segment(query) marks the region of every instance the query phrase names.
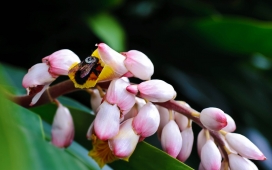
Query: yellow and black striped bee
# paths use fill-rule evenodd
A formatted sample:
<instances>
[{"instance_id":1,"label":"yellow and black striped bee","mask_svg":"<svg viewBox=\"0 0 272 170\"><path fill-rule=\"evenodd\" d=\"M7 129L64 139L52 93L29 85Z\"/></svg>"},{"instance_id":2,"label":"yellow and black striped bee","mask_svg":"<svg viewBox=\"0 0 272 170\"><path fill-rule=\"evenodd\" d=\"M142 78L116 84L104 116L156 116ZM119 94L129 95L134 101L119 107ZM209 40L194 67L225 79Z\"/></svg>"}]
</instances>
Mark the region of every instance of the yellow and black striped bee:
<instances>
[{"instance_id":1,"label":"yellow and black striped bee","mask_svg":"<svg viewBox=\"0 0 272 170\"><path fill-rule=\"evenodd\" d=\"M100 63L99 58L92 56L90 56L86 58L84 60L73 67L69 70L68 74L70 78L74 83L76 87L83 88L87 88L92 87L93 82L96 81L101 72L103 68Z\"/></svg>"}]
</instances>

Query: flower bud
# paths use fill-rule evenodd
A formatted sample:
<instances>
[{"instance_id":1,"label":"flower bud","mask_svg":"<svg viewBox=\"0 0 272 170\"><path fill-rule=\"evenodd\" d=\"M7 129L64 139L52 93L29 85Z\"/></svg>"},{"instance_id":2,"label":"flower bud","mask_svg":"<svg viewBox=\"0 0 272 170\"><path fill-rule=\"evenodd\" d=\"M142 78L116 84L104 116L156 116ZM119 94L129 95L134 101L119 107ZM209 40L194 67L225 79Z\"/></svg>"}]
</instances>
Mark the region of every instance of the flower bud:
<instances>
[{"instance_id":1,"label":"flower bud","mask_svg":"<svg viewBox=\"0 0 272 170\"><path fill-rule=\"evenodd\" d=\"M127 91L126 88L126 87L130 84L122 79L115 79L113 80L112 80L106 94L106 100L111 104L117 104L123 114L126 114L132 108L135 103L135 95L132 94Z\"/></svg>"},{"instance_id":2,"label":"flower bud","mask_svg":"<svg viewBox=\"0 0 272 170\"><path fill-rule=\"evenodd\" d=\"M222 158L220 153L217 147L213 141L208 139L202 148L201 153L201 161L204 168L208 170L219 170L221 166L221 160Z\"/></svg>"},{"instance_id":3,"label":"flower bud","mask_svg":"<svg viewBox=\"0 0 272 170\"><path fill-rule=\"evenodd\" d=\"M70 146L71 142L72 143L74 136L74 126L72 117L69 110L65 107L59 103L58 106L56 113L53 120L51 132L52 140L52 144L56 146L61 148Z\"/></svg>"},{"instance_id":4,"label":"flower bud","mask_svg":"<svg viewBox=\"0 0 272 170\"><path fill-rule=\"evenodd\" d=\"M225 113L221 110L217 108L213 108L211 107L209 108L203 109L200 114L200 120L203 125L207 128L211 130L216 130L216 131L220 130L226 126L227 124L227 119Z\"/></svg>"},{"instance_id":5,"label":"flower bud","mask_svg":"<svg viewBox=\"0 0 272 170\"><path fill-rule=\"evenodd\" d=\"M119 129L120 115L120 111L115 103L115 105L112 105L110 104L106 101L105 101L99 106L98 111L98 112L95 118L94 123L94 127L95 133L100 140L107 140L113 137L118 134Z\"/></svg>"},{"instance_id":6,"label":"flower bud","mask_svg":"<svg viewBox=\"0 0 272 170\"><path fill-rule=\"evenodd\" d=\"M152 102L165 102L176 97L176 92L172 86L172 85L169 84L161 80L150 80L141 83L138 85L138 89L141 97L148 100Z\"/></svg>"},{"instance_id":7,"label":"flower bud","mask_svg":"<svg viewBox=\"0 0 272 170\"><path fill-rule=\"evenodd\" d=\"M240 170L244 170L242 169L249 170L256 170L257 168L252 162L247 159L236 154L231 153L231 154L228 155L229 161L229 163L230 169L237 170L235 169Z\"/></svg>"},{"instance_id":8,"label":"flower bud","mask_svg":"<svg viewBox=\"0 0 272 170\"><path fill-rule=\"evenodd\" d=\"M150 102L149 102L143 106L140 110L139 112L133 120L132 125L135 132L142 137L147 137L152 135L157 131L159 124L160 120L160 116L158 111L154 104L153 104Z\"/></svg>"},{"instance_id":9,"label":"flower bud","mask_svg":"<svg viewBox=\"0 0 272 170\"><path fill-rule=\"evenodd\" d=\"M263 153L259 150L257 146L252 143L249 139L244 136L240 134L234 133L227 133L225 137L229 145L242 156L248 158L248 159L261 160L266 160L266 158Z\"/></svg>"},{"instance_id":10,"label":"flower bud","mask_svg":"<svg viewBox=\"0 0 272 170\"><path fill-rule=\"evenodd\" d=\"M126 57L124 63L126 67L134 76L143 80L148 80L150 79L154 72L154 68L153 64L149 58L143 53L139 51L135 50L129 50L131 51L121 53Z\"/></svg>"},{"instance_id":11,"label":"flower bud","mask_svg":"<svg viewBox=\"0 0 272 170\"><path fill-rule=\"evenodd\" d=\"M52 76L67 75L68 75L68 72L72 65L74 65L80 62L80 60L78 56L73 52L72 51L67 49L63 49L55 52L48 56L43 58L42 61L42 62L47 64L48 66L49 64L49 72Z\"/></svg>"},{"instance_id":12,"label":"flower bud","mask_svg":"<svg viewBox=\"0 0 272 170\"><path fill-rule=\"evenodd\" d=\"M108 141L110 149L112 150L113 154L119 158L127 158L132 154L135 149L140 137L139 135L135 134L135 133L132 127L132 122L133 118L131 118L125 121L120 125L120 129L118 134Z\"/></svg>"},{"instance_id":13,"label":"flower bud","mask_svg":"<svg viewBox=\"0 0 272 170\"><path fill-rule=\"evenodd\" d=\"M36 64L29 69L27 74L23 77L23 79L22 83L23 87L27 89L28 95L35 94L36 94L33 98L30 104L30 105L34 105L39 99L40 97L43 93L56 78L52 77L53 76L49 74L48 70L49 66L44 63L40 63Z\"/></svg>"},{"instance_id":14,"label":"flower bud","mask_svg":"<svg viewBox=\"0 0 272 170\"><path fill-rule=\"evenodd\" d=\"M175 158L176 158L180 151L182 146L183 141L181 134L177 125L174 120L170 120L164 127L162 131L161 138L161 143L163 150L171 156Z\"/></svg>"},{"instance_id":15,"label":"flower bud","mask_svg":"<svg viewBox=\"0 0 272 170\"><path fill-rule=\"evenodd\" d=\"M117 75L118 74L120 78L123 75L128 72L128 71L124 64L125 57L111 48L107 45L103 43L101 43L97 45L98 47L98 52L101 58L101 59L105 64L106 65L110 66L114 71Z\"/></svg>"},{"instance_id":16,"label":"flower bud","mask_svg":"<svg viewBox=\"0 0 272 170\"><path fill-rule=\"evenodd\" d=\"M180 161L185 162L187 160L191 153L193 145L194 140L194 136L192 128L192 126L188 127L184 130L181 132L182 140L183 138L182 145L180 152L177 157Z\"/></svg>"}]
</instances>

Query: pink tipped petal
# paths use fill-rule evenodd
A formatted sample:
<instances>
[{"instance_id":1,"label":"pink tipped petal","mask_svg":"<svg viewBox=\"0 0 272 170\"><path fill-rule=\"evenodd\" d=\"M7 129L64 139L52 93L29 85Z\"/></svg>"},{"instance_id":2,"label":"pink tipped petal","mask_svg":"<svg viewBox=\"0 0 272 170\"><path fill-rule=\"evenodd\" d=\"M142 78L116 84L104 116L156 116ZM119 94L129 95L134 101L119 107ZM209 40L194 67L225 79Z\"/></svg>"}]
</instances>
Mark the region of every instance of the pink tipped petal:
<instances>
[{"instance_id":1,"label":"pink tipped petal","mask_svg":"<svg viewBox=\"0 0 272 170\"><path fill-rule=\"evenodd\" d=\"M40 63L36 64L29 69L28 72L23 78L22 84L24 88L35 87L39 85L44 85L52 82L56 79L49 74L48 70L49 66L45 63Z\"/></svg>"},{"instance_id":2,"label":"pink tipped petal","mask_svg":"<svg viewBox=\"0 0 272 170\"><path fill-rule=\"evenodd\" d=\"M208 140L204 145L202 148L201 153L201 159L202 165L203 165L205 169L210 170L220 170L221 164L221 160L222 158L220 153L217 147L213 141L212 140Z\"/></svg>"},{"instance_id":3,"label":"pink tipped petal","mask_svg":"<svg viewBox=\"0 0 272 170\"><path fill-rule=\"evenodd\" d=\"M102 97L100 95L98 90L97 89L93 89L91 94L91 98L90 103L91 103L91 107L95 114L99 111L97 110L99 106L100 106L102 101Z\"/></svg>"},{"instance_id":4,"label":"pink tipped petal","mask_svg":"<svg viewBox=\"0 0 272 170\"><path fill-rule=\"evenodd\" d=\"M189 127L187 128L183 131L181 132L182 140L183 138L181 150L177 157L180 161L185 162L187 160L191 153L194 140L194 136L193 132L192 127Z\"/></svg>"},{"instance_id":5,"label":"pink tipped petal","mask_svg":"<svg viewBox=\"0 0 272 170\"><path fill-rule=\"evenodd\" d=\"M123 53L126 57L125 62L124 62L126 67L134 76L143 80L149 80L153 74L154 72L154 68L153 64L149 58L143 53L139 51L135 50L130 50L130 51Z\"/></svg>"},{"instance_id":6,"label":"pink tipped petal","mask_svg":"<svg viewBox=\"0 0 272 170\"><path fill-rule=\"evenodd\" d=\"M180 151L182 146L183 141L181 134L177 125L174 120L170 120L165 126L162 131L161 138L161 143L163 150L171 156L175 158L176 158Z\"/></svg>"},{"instance_id":7,"label":"pink tipped petal","mask_svg":"<svg viewBox=\"0 0 272 170\"><path fill-rule=\"evenodd\" d=\"M207 128L211 130L216 130L216 131L220 130L226 126L227 124L227 119L225 113L221 110L217 108L213 108L211 107L202 110L200 116L200 120L203 125Z\"/></svg>"},{"instance_id":8,"label":"pink tipped petal","mask_svg":"<svg viewBox=\"0 0 272 170\"><path fill-rule=\"evenodd\" d=\"M133 124L132 122L133 128L136 133L142 137L147 137L152 135L157 131L159 124L160 120L160 116L158 111L154 104L153 104L150 102L149 102L143 106L140 110L139 112L133 120Z\"/></svg>"},{"instance_id":9,"label":"pink tipped petal","mask_svg":"<svg viewBox=\"0 0 272 170\"><path fill-rule=\"evenodd\" d=\"M126 87L130 84L122 79L115 79L113 80L112 80L106 94L106 99L109 103L113 104L117 104L123 114L126 114L132 108L135 103L135 95L132 94L127 91L126 88Z\"/></svg>"},{"instance_id":10,"label":"pink tipped petal","mask_svg":"<svg viewBox=\"0 0 272 170\"><path fill-rule=\"evenodd\" d=\"M179 127L180 131L182 131L187 128L188 124L188 118L182 114L175 112L175 121Z\"/></svg>"},{"instance_id":11,"label":"pink tipped petal","mask_svg":"<svg viewBox=\"0 0 272 170\"><path fill-rule=\"evenodd\" d=\"M123 75L121 76L124 77L134 77L134 75L130 72L128 72Z\"/></svg>"},{"instance_id":12,"label":"pink tipped petal","mask_svg":"<svg viewBox=\"0 0 272 170\"><path fill-rule=\"evenodd\" d=\"M161 80L151 80L140 83L138 86L138 88L141 97L146 99L152 102L165 102L176 97L176 92L173 87L173 86Z\"/></svg>"},{"instance_id":13,"label":"pink tipped petal","mask_svg":"<svg viewBox=\"0 0 272 170\"><path fill-rule=\"evenodd\" d=\"M128 71L124 64L125 57L111 48L107 45L103 43L99 43L101 44L98 44L98 52L102 60L105 64L110 66L113 70L121 76L128 72Z\"/></svg>"},{"instance_id":14,"label":"pink tipped petal","mask_svg":"<svg viewBox=\"0 0 272 170\"><path fill-rule=\"evenodd\" d=\"M99 110L95 118L94 123L94 127L95 133L100 140L107 140L114 137L118 132L119 130L120 115L120 111L115 103L115 105L112 105L108 103L108 102L104 101L99 108Z\"/></svg>"},{"instance_id":15,"label":"pink tipped petal","mask_svg":"<svg viewBox=\"0 0 272 170\"><path fill-rule=\"evenodd\" d=\"M113 152L114 155L120 158L126 158L130 156L133 152L135 149L140 137L139 135L136 135L132 127L132 118L131 118L127 120L120 125L120 129L118 134L108 141L109 142L109 146Z\"/></svg>"},{"instance_id":16,"label":"pink tipped petal","mask_svg":"<svg viewBox=\"0 0 272 170\"><path fill-rule=\"evenodd\" d=\"M230 154L228 155L229 159L229 165L231 170L256 170L257 167L252 164L254 163L252 163L248 160L247 159L236 154Z\"/></svg>"},{"instance_id":17,"label":"pink tipped petal","mask_svg":"<svg viewBox=\"0 0 272 170\"><path fill-rule=\"evenodd\" d=\"M126 90L131 93L135 95L139 94L138 93L138 85L130 85L126 87Z\"/></svg>"},{"instance_id":18,"label":"pink tipped petal","mask_svg":"<svg viewBox=\"0 0 272 170\"><path fill-rule=\"evenodd\" d=\"M72 117L68 109L60 104L59 105L53 120L51 133L52 137L52 144L58 147L67 147L72 143L74 136L74 126Z\"/></svg>"},{"instance_id":19,"label":"pink tipped petal","mask_svg":"<svg viewBox=\"0 0 272 170\"><path fill-rule=\"evenodd\" d=\"M43 58L42 61L43 62L48 64L49 66L49 72L54 75L68 75L68 71L73 64L81 62L78 56L73 52L72 51L67 49L63 49L55 52L48 56Z\"/></svg>"},{"instance_id":20,"label":"pink tipped petal","mask_svg":"<svg viewBox=\"0 0 272 170\"><path fill-rule=\"evenodd\" d=\"M234 133L227 133L225 137L229 145L242 156L248 158L248 159L261 160L265 160L266 158L263 153L259 150L257 146L250 141L249 139L244 136L240 134Z\"/></svg>"},{"instance_id":21,"label":"pink tipped petal","mask_svg":"<svg viewBox=\"0 0 272 170\"><path fill-rule=\"evenodd\" d=\"M169 121L169 114L170 114L168 109L164 107L157 105L156 106L159 112L160 116L160 122L157 132L157 134L160 141L161 137L162 130L164 127Z\"/></svg>"},{"instance_id":22,"label":"pink tipped petal","mask_svg":"<svg viewBox=\"0 0 272 170\"><path fill-rule=\"evenodd\" d=\"M227 120L227 126L221 129L228 132L234 132L236 130L236 126L235 122L232 117L225 113Z\"/></svg>"}]
</instances>

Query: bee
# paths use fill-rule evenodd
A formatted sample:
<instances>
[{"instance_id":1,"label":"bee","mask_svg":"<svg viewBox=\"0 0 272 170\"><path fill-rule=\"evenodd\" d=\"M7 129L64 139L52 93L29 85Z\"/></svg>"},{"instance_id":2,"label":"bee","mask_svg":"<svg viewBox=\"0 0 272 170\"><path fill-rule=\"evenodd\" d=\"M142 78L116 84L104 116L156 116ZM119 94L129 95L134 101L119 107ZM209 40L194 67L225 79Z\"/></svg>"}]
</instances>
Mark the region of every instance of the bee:
<instances>
[{"instance_id":1,"label":"bee","mask_svg":"<svg viewBox=\"0 0 272 170\"><path fill-rule=\"evenodd\" d=\"M70 78L74 83L76 86L77 87L84 88L88 88L92 86L88 85L88 82L91 82L96 81L103 68L100 63L99 58L92 56L90 56L86 58L84 60L73 67L69 70L68 74Z\"/></svg>"}]
</instances>

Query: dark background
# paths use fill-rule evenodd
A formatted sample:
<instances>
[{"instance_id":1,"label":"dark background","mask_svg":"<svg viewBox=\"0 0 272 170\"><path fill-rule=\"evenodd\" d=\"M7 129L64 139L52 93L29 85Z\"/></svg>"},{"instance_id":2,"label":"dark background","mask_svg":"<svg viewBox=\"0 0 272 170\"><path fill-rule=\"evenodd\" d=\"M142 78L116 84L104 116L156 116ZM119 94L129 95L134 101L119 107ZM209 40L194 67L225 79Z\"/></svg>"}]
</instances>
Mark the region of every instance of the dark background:
<instances>
[{"instance_id":1,"label":"dark background","mask_svg":"<svg viewBox=\"0 0 272 170\"><path fill-rule=\"evenodd\" d=\"M94 49L96 43L105 42L117 51L126 51L134 49L144 52L153 61L155 68L153 79L162 79L173 85L178 94L176 99L186 101L192 107L199 111L207 107L218 107L233 117L237 125L237 133L241 133L250 138L264 153L269 160L262 162L255 162L260 169L271 169L272 165L271 145L272 139L271 127L272 111L271 61L272 53L272 5L270 1L251 0L247 1L243 0L220 1L204 0L168 0L146 1L102 0L98 1L90 0L74 1L68 0L48 1L41 0L37 1L7 1L2 5L1 20L0 52L1 62L26 69L41 61L42 58L60 49L69 49L73 51L82 59L91 54ZM194 147L193 153L186 163L194 168L198 167L199 159L196 153L196 147ZM89 106L87 94L76 93L69 95ZM200 129L194 124L195 136ZM151 138L146 140L152 142Z\"/></svg>"}]
</instances>

